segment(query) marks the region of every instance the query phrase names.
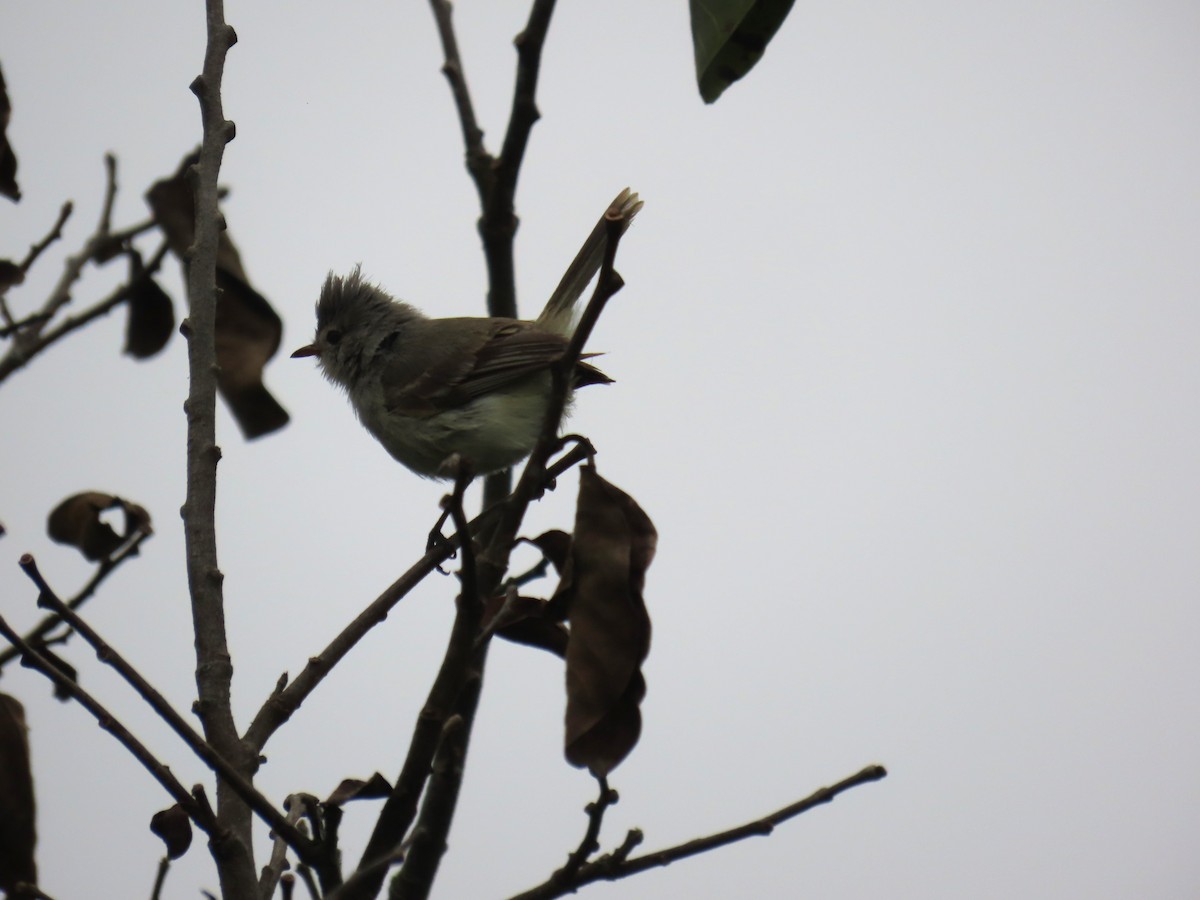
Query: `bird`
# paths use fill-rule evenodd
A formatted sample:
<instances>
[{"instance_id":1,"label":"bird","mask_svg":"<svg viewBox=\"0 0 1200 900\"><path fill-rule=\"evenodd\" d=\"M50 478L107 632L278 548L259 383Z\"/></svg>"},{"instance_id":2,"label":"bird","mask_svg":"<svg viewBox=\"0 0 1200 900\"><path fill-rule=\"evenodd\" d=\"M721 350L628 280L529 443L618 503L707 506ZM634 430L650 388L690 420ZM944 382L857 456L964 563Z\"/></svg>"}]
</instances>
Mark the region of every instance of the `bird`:
<instances>
[{"instance_id":1,"label":"bird","mask_svg":"<svg viewBox=\"0 0 1200 900\"><path fill-rule=\"evenodd\" d=\"M327 275L316 304L316 332L313 341L292 353L293 358L315 357L323 376L345 391L359 420L393 458L423 478L455 478L457 466L466 465L473 474L483 475L509 468L531 453L541 433L553 390L552 370L561 361L574 331L576 302L601 265L605 250L608 216L619 216L623 231L643 205L636 192L622 190L591 233L536 320L495 317L430 318L410 304L400 301L364 277L359 264L347 276ZM613 381L587 359L597 354L584 354L575 366L572 389Z\"/></svg>"}]
</instances>

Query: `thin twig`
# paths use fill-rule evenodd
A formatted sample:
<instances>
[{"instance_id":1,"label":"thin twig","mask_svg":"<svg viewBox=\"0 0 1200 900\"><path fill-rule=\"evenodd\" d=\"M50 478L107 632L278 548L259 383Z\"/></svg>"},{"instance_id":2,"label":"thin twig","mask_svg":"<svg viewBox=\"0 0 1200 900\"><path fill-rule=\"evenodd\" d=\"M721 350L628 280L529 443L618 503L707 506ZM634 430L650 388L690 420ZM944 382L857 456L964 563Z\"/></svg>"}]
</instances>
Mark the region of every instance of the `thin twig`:
<instances>
[{"instance_id":1,"label":"thin twig","mask_svg":"<svg viewBox=\"0 0 1200 900\"><path fill-rule=\"evenodd\" d=\"M131 540L112 556L100 562L95 573L78 593L70 600L65 603L69 609L75 610L82 606L96 591L102 582L126 560L138 554L141 544L153 534L139 530ZM47 637L51 631L62 623L62 618L56 614L47 616L23 638L28 644L35 645L58 640ZM19 656L15 649L10 648L0 652L0 668Z\"/></svg>"},{"instance_id":2,"label":"thin twig","mask_svg":"<svg viewBox=\"0 0 1200 900\"><path fill-rule=\"evenodd\" d=\"M7 304L0 299L0 314L9 324L0 327L0 338L6 338L32 325L44 322L50 317L46 314L41 312L32 314L20 320L14 320L7 308Z\"/></svg>"},{"instance_id":3,"label":"thin twig","mask_svg":"<svg viewBox=\"0 0 1200 900\"><path fill-rule=\"evenodd\" d=\"M30 250L19 266L21 273L26 274L43 251L55 241L61 238L63 228L73 212L73 202L68 200L62 205L57 219L51 231L39 242L31 246Z\"/></svg>"},{"instance_id":4,"label":"thin twig","mask_svg":"<svg viewBox=\"0 0 1200 900\"><path fill-rule=\"evenodd\" d=\"M514 896L509 900L547 900L575 892L584 885L601 880L616 880L730 844L749 837L770 835L776 826L817 806L829 803L840 794L859 785L881 780L888 774L882 766L873 765L831 786L819 789L806 798L744 825L631 859L627 858L629 852L641 839L640 832L632 832L619 849L584 865L568 883L555 883L555 875L539 886Z\"/></svg>"},{"instance_id":5,"label":"thin twig","mask_svg":"<svg viewBox=\"0 0 1200 900\"><path fill-rule=\"evenodd\" d=\"M41 253L55 241L61 238L62 230L73 211L73 203L68 200L62 206L55 224L47 235L40 241L32 245L26 256L18 266L18 276L13 282L0 288L0 317L4 319L7 331L15 331L18 324L14 319L7 305L5 294L12 283L20 283ZM53 314L44 310L26 318L23 323L34 324L47 321Z\"/></svg>"},{"instance_id":6,"label":"thin twig","mask_svg":"<svg viewBox=\"0 0 1200 900\"><path fill-rule=\"evenodd\" d=\"M106 241L108 237L107 229L116 192L116 173L115 158L110 154L106 154L105 159L106 179L104 200L102 206L102 213L96 229L89 237L80 251L68 257L64 263L64 270L42 309L50 318L62 307L71 301L71 287L79 278L85 265L95 257L97 251Z\"/></svg>"},{"instance_id":7,"label":"thin twig","mask_svg":"<svg viewBox=\"0 0 1200 900\"><path fill-rule=\"evenodd\" d=\"M104 159L106 174L106 192L96 233L107 236L111 231L112 212L117 190L117 164L115 156L111 152L105 154Z\"/></svg>"},{"instance_id":8,"label":"thin twig","mask_svg":"<svg viewBox=\"0 0 1200 900\"><path fill-rule=\"evenodd\" d=\"M154 883L152 889L151 900L160 900L166 877L169 871L171 861L168 856L164 856L159 862Z\"/></svg>"},{"instance_id":9,"label":"thin twig","mask_svg":"<svg viewBox=\"0 0 1200 900\"><path fill-rule=\"evenodd\" d=\"M588 804L585 809L588 821L585 833L578 846L568 857L566 864L552 875L548 882L555 884L569 884L577 875L580 869L599 848L599 838L605 813L610 806L615 804L619 798L618 793L609 787L605 776L597 776L599 787L599 795L596 801Z\"/></svg>"},{"instance_id":10,"label":"thin twig","mask_svg":"<svg viewBox=\"0 0 1200 900\"><path fill-rule=\"evenodd\" d=\"M236 836L218 822L211 808L200 802L176 779L167 766L160 761L114 716L75 681L57 668L54 663L23 640L0 615L0 632L20 653L26 664L48 677L60 691L80 703L97 721L100 726L114 736L151 774L167 791L197 825L217 843L228 849L237 840Z\"/></svg>"},{"instance_id":11,"label":"thin twig","mask_svg":"<svg viewBox=\"0 0 1200 900\"><path fill-rule=\"evenodd\" d=\"M478 126L452 22L452 4L447 0L430 0L444 55L442 71L450 86L462 129L467 167L479 193L481 204L486 202L491 176L491 170L494 159L483 144L483 131Z\"/></svg>"},{"instance_id":12,"label":"thin twig","mask_svg":"<svg viewBox=\"0 0 1200 900\"><path fill-rule=\"evenodd\" d=\"M269 900L288 865L287 856L288 844L278 833L273 833L272 853L269 861L260 874L259 883L259 896L264 900ZM293 795L285 799L284 805L287 812L287 823L295 828L303 812L303 805L293 801Z\"/></svg>"},{"instance_id":13,"label":"thin twig","mask_svg":"<svg viewBox=\"0 0 1200 900\"><path fill-rule=\"evenodd\" d=\"M526 28L513 40L519 56L513 100L508 125L498 163L498 193L512 199L515 195L516 184L532 128L540 116L536 101L536 92L542 51L555 5L555 0L533 0Z\"/></svg>"},{"instance_id":14,"label":"thin twig","mask_svg":"<svg viewBox=\"0 0 1200 900\"><path fill-rule=\"evenodd\" d=\"M133 278L117 287L104 299L80 313L63 319L51 330L31 336L31 332L18 332L21 338L0 361L0 382L16 371L28 364L34 357L69 334L111 311L129 298L135 287L155 274L161 266L167 251L167 244L163 242L141 272ZM54 313L44 310L37 315L44 325Z\"/></svg>"},{"instance_id":15,"label":"thin twig","mask_svg":"<svg viewBox=\"0 0 1200 900\"><path fill-rule=\"evenodd\" d=\"M58 597L40 572L32 554L24 554L19 561L20 567L39 589L38 606L52 610L77 632L96 651L98 659L112 667L172 729L204 763L229 784L238 794L262 819L305 860L315 859L316 852L312 842L299 832L281 812L208 743L122 655L100 637L94 629Z\"/></svg>"}]
</instances>

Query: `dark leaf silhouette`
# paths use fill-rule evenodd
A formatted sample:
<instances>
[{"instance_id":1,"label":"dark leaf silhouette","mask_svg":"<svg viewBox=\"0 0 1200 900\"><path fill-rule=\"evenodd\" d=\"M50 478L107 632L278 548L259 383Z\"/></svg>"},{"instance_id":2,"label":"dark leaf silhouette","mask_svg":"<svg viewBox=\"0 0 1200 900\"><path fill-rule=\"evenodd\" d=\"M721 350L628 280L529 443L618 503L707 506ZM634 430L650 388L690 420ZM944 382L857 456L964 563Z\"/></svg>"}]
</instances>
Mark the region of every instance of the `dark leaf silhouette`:
<instances>
[{"instance_id":1,"label":"dark leaf silhouette","mask_svg":"<svg viewBox=\"0 0 1200 900\"><path fill-rule=\"evenodd\" d=\"M553 529L529 540L529 543L534 544L555 567L561 573L564 569L568 560L571 542L571 536L562 530Z\"/></svg>"},{"instance_id":2,"label":"dark leaf silhouette","mask_svg":"<svg viewBox=\"0 0 1200 900\"><path fill-rule=\"evenodd\" d=\"M192 843L192 827L188 815L178 803L166 809L155 813L150 820L150 830L164 842L168 858L172 860L178 859L186 853Z\"/></svg>"},{"instance_id":3,"label":"dark leaf silhouette","mask_svg":"<svg viewBox=\"0 0 1200 900\"><path fill-rule=\"evenodd\" d=\"M281 320L266 299L250 286L236 248L225 230L220 235L217 258L216 356L219 368L217 387L246 438L258 437L284 427L289 417L263 384L263 367L278 349L282 332ZM187 171L197 158L195 154L186 158L173 176L155 183L147 193L146 199L173 252L186 267L187 252L194 238L194 198Z\"/></svg>"},{"instance_id":4,"label":"dark leaf silhouette","mask_svg":"<svg viewBox=\"0 0 1200 900\"><path fill-rule=\"evenodd\" d=\"M30 762L28 739L23 707L14 697L0 693L0 888L10 893L19 881L35 885L37 878L34 850L36 842L34 793Z\"/></svg>"},{"instance_id":5,"label":"dark leaf silhouette","mask_svg":"<svg viewBox=\"0 0 1200 900\"><path fill-rule=\"evenodd\" d=\"M66 498L49 515L47 525L48 535L56 542L76 546L90 562L105 559L138 533L148 534L152 532L150 517L146 510L138 505L109 494L93 491L87 491ZM103 511L120 507L124 514L124 532L119 534L99 516Z\"/></svg>"},{"instance_id":6,"label":"dark leaf silhouette","mask_svg":"<svg viewBox=\"0 0 1200 900\"><path fill-rule=\"evenodd\" d=\"M589 769L596 777L607 776L635 746L641 729L640 703L646 690L640 667L649 650L650 624L642 596L645 572L655 553L657 534L650 519L631 497L601 478L590 465L580 469L580 487L570 559L554 601L565 606L570 627L566 660L567 702L565 752L569 763Z\"/></svg>"},{"instance_id":7,"label":"dark leaf silhouette","mask_svg":"<svg viewBox=\"0 0 1200 900\"><path fill-rule=\"evenodd\" d=\"M792 8L794 0L690 0L691 24L698 85L703 101L711 104L734 82L746 75L760 60L768 44Z\"/></svg>"},{"instance_id":8,"label":"dark leaf silhouette","mask_svg":"<svg viewBox=\"0 0 1200 900\"><path fill-rule=\"evenodd\" d=\"M19 201L21 196L16 180L17 159L7 137L6 130L10 120L12 109L2 71L0 71L0 193L15 201Z\"/></svg>"},{"instance_id":9,"label":"dark leaf silhouette","mask_svg":"<svg viewBox=\"0 0 1200 900\"><path fill-rule=\"evenodd\" d=\"M567 645L567 630L563 625L549 617L547 602L538 598L523 596L506 597L501 595L489 599L484 608L483 623L486 631L493 631L507 640L544 649L561 658L565 658Z\"/></svg>"},{"instance_id":10,"label":"dark leaf silhouette","mask_svg":"<svg viewBox=\"0 0 1200 900\"><path fill-rule=\"evenodd\" d=\"M6 292L9 288L22 282L24 278L24 273L19 265L7 259L0 259L0 293Z\"/></svg>"},{"instance_id":11,"label":"dark leaf silhouette","mask_svg":"<svg viewBox=\"0 0 1200 900\"><path fill-rule=\"evenodd\" d=\"M327 806L341 806L352 800L371 799L380 799L388 796L391 791L391 786L383 775L377 772L365 781L358 779L344 779L323 803Z\"/></svg>"},{"instance_id":12,"label":"dark leaf silhouette","mask_svg":"<svg viewBox=\"0 0 1200 900\"><path fill-rule=\"evenodd\" d=\"M124 352L138 359L146 359L160 352L167 344L175 328L175 318L172 300L152 277L145 276L139 271L132 271L130 278L131 286L127 303L128 314ZM141 269L139 262L133 262L134 269Z\"/></svg>"}]
</instances>

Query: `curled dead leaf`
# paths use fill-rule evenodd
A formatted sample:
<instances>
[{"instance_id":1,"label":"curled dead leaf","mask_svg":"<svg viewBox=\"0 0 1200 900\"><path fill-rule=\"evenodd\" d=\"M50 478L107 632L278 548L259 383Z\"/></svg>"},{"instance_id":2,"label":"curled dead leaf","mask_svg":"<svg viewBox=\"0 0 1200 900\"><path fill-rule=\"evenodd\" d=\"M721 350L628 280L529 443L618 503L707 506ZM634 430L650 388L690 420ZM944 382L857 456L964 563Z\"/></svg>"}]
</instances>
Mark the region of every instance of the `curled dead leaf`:
<instances>
[{"instance_id":1,"label":"curled dead leaf","mask_svg":"<svg viewBox=\"0 0 1200 900\"><path fill-rule=\"evenodd\" d=\"M568 638L567 630L563 625L549 617L547 602L538 598L516 595L509 597L498 595L489 599L485 604L483 615L483 629L485 633L493 632L507 640L543 649L561 658L565 658Z\"/></svg>"},{"instance_id":2,"label":"curled dead leaf","mask_svg":"<svg viewBox=\"0 0 1200 900\"><path fill-rule=\"evenodd\" d=\"M143 507L109 494L93 491L87 491L66 498L48 515L47 532L51 540L77 547L90 562L105 559L139 533L148 534L152 532L150 516ZM120 508L124 514L124 532L119 534L99 516L103 511Z\"/></svg>"},{"instance_id":3,"label":"curled dead leaf","mask_svg":"<svg viewBox=\"0 0 1200 900\"><path fill-rule=\"evenodd\" d=\"M592 466L583 466L569 562L553 602L564 606L570 627L566 659L567 694L565 756L571 764L587 768L598 777L605 776L629 754L640 736L641 720L639 705L645 694L645 683L640 667L649 650L651 626L642 595L645 573L656 551L657 533L650 519L630 496L601 478Z\"/></svg>"},{"instance_id":4,"label":"curled dead leaf","mask_svg":"<svg viewBox=\"0 0 1200 900\"><path fill-rule=\"evenodd\" d=\"M172 860L178 859L186 853L192 841L192 826L187 814L178 803L168 808L155 813L150 820L150 830L164 842L168 858Z\"/></svg>"},{"instance_id":5,"label":"curled dead leaf","mask_svg":"<svg viewBox=\"0 0 1200 900\"><path fill-rule=\"evenodd\" d=\"M34 852L36 843L36 816L34 790L31 770L27 729L22 705L14 697L0 693L0 889L11 893L18 882L36 884L37 874Z\"/></svg>"},{"instance_id":6,"label":"curled dead leaf","mask_svg":"<svg viewBox=\"0 0 1200 900\"><path fill-rule=\"evenodd\" d=\"M352 800L373 799L386 798L391 792L391 786L385 777L376 771L366 782L360 779L344 779L324 802L325 806L341 806Z\"/></svg>"}]
</instances>

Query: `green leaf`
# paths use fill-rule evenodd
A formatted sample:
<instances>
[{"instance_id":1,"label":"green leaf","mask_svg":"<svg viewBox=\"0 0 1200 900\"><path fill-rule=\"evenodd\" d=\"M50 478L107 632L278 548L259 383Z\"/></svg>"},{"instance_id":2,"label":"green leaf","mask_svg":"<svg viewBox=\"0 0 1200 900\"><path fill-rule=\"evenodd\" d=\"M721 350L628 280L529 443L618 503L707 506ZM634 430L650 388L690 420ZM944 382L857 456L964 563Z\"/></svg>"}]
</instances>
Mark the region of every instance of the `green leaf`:
<instances>
[{"instance_id":1,"label":"green leaf","mask_svg":"<svg viewBox=\"0 0 1200 900\"><path fill-rule=\"evenodd\" d=\"M690 0L691 23L698 84L701 96L706 103L713 103L729 85L746 75L761 58L766 47L792 8L794 0Z\"/></svg>"}]
</instances>

